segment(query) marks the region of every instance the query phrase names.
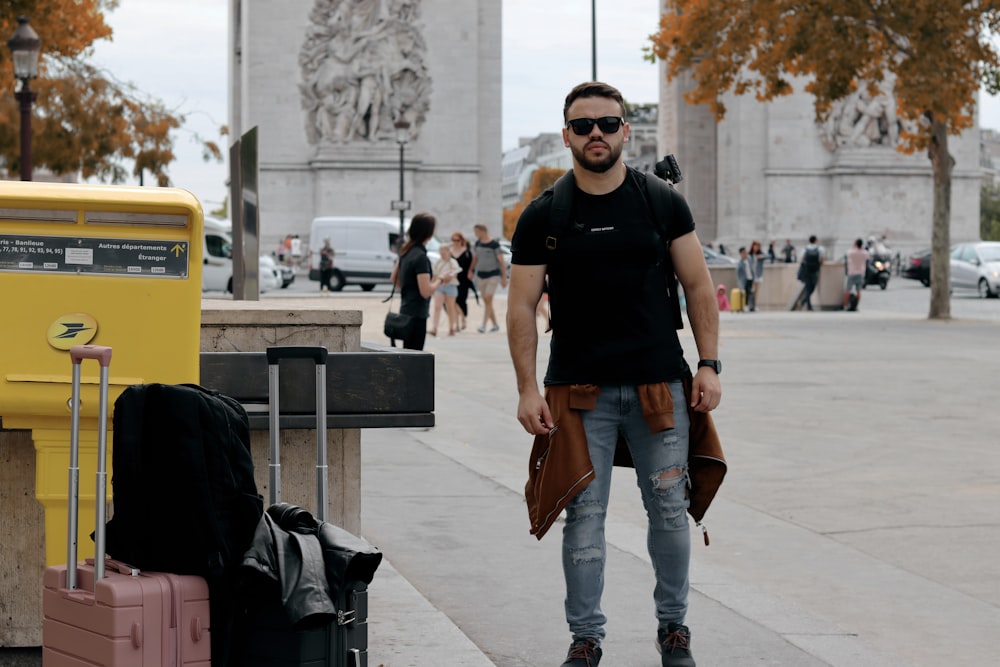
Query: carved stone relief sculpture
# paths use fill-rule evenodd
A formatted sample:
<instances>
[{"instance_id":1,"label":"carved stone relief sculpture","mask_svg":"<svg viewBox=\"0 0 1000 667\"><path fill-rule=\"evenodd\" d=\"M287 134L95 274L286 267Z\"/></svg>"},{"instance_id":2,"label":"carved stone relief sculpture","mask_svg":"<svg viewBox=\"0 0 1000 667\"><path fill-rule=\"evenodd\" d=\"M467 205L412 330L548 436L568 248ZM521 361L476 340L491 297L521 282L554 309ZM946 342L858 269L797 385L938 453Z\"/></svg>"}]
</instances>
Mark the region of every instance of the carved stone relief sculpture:
<instances>
[{"instance_id":1,"label":"carved stone relief sculpture","mask_svg":"<svg viewBox=\"0 0 1000 667\"><path fill-rule=\"evenodd\" d=\"M417 138L429 108L430 80L426 63L426 44L415 23L419 18L421 0L315 0L305 38L299 56L302 80L299 84L302 106L306 113L305 132L310 144L395 140L394 122L405 120L410 122L410 138Z\"/></svg>"},{"instance_id":2,"label":"carved stone relief sculpture","mask_svg":"<svg viewBox=\"0 0 1000 667\"><path fill-rule=\"evenodd\" d=\"M863 82L859 84L857 90L845 98L835 102L827 120L821 127L821 138L824 145L830 152L842 147L861 147L882 146L895 149L906 122L898 118L894 90L894 80L890 77L880 83L876 94L871 94Z\"/></svg>"}]
</instances>

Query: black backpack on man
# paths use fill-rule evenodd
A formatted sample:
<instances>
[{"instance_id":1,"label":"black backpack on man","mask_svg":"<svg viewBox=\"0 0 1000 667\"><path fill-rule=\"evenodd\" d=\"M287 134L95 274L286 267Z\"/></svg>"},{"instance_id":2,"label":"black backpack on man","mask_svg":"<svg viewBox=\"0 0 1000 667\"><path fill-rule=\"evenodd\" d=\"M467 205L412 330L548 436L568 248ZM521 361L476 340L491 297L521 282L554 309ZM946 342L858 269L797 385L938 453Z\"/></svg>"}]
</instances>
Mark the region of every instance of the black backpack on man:
<instances>
[{"instance_id":1,"label":"black backpack on man","mask_svg":"<svg viewBox=\"0 0 1000 667\"><path fill-rule=\"evenodd\" d=\"M673 184L680 182L683 178L675 157L671 153L655 165L654 172L642 172L627 166L627 178L636 178L639 183L639 190L654 222L656 231L662 242L659 247L660 259L665 278L665 289L670 303L677 329L683 329L678 281L674 271L669 250L670 239L667 233L667 221L673 217ZM548 245L553 250L560 235L574 231L574 223L571 218L575 182L572 168L562 175L543 194L553 196L550 212Z\"/></svg>"},{"instance_id":2,"label":"black backpack on man","mask_svg":"<svg viewBox=\"0 0 1000 667\"><path fill-rule=\"evenodd\" d=\"M806 249L803 255L803 264L807 272L814 275L819 272L821 264L821 254L818 247L813 246Z\"/></svg>"}]
</instances>

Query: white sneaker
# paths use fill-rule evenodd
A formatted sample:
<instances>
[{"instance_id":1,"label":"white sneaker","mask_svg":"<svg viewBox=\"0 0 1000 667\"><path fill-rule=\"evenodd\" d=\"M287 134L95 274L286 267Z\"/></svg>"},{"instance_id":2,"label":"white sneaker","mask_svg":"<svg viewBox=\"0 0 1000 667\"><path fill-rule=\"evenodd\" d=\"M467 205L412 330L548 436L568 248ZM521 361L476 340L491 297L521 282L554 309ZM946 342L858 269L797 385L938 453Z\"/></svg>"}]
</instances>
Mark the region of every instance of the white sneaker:
<instances>
[{"instance_id":1,"label":"white sneaker","mask_svg":"<svg viewBox=\"0 0 1000 667\"><path fill-rule=\"evenodd\" d=\"M477 329L479 333L484 333L486 332L486 328L484 324L483 326L478 327L478 329Z\"/></svg>"}]
</instances>

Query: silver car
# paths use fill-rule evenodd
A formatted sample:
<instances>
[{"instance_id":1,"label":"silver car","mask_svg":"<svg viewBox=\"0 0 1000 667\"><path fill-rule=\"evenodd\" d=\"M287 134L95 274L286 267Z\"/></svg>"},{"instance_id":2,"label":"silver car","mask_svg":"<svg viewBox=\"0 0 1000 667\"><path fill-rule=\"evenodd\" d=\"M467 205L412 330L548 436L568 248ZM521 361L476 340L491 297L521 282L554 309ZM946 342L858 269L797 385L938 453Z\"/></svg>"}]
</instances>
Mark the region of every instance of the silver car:
<instances>
[{"instance_id":1,"label":"silver car","mask_svg":"<svg viewBox=\"0 0 1000 667\"><path fill-rule=\"evenodd\" d=\"M958 244L952 248L950 259L951 289L976 289L982 298L996 298L1000 292L1000 242L977 242Z\"/></svg>"},{"instance_id":2,"label":"silver car","mask_svg":"<svg viewBox=\"0 0 1000 667\"><path fill-rule=\"evenodd\" d=\"M713 249L703 246L703 253L707 265L712 266L735 266L739 263L737 259L719 253Z\"/></svg>"}]
</instances>

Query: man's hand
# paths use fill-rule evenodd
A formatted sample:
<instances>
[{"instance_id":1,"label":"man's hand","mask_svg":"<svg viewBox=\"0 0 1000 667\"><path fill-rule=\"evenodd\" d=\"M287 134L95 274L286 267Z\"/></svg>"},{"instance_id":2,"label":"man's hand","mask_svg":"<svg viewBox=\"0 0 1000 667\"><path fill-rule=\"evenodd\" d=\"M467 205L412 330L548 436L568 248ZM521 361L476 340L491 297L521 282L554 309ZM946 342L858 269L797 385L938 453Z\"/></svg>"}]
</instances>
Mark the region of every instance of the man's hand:
<instances>
[{"instance_id":1,"label":"man's hand","mask_svg":"<svg viewBox=\"0 0 1000 667\"><path fill-rule=\"evenodd\" d=\"M525 392L520 395L518 406L518 420L527 432L533 435L547 434L555 425L553 421L547 404L542 395L537 390L532 392Z\"/></svg>"},{"instance_id":2,"label":"man's hand","mask_svg":"<svg viewBox=\"0 0 1000 667\"><path fill-rule=\"evenodd\" d=\"M691 407L698 412L710 412L720 405L722 393L720 378L712 368L701 367L694 377L692 386Z\"/></svg>"}]
</instances>

